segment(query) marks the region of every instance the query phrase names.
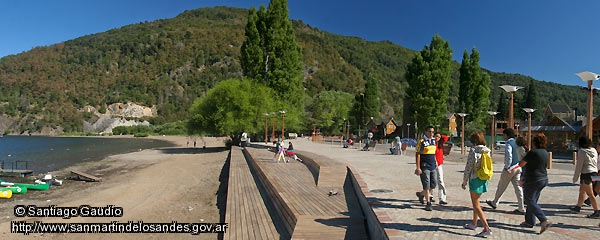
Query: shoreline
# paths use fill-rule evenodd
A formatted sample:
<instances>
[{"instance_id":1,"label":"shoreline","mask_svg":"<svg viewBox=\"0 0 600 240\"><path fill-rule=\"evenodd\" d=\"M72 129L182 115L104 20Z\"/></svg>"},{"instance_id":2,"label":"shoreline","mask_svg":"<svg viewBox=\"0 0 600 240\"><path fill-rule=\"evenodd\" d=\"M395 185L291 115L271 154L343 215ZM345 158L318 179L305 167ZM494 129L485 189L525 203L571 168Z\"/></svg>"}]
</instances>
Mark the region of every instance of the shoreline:
<instances>
[{"instance_id":1,"label":"shoreline","mask_svg":"<svg viewBox=\"0 0 600 240\"><path fill-rule=\"evenodd\" d=\"M207 149L186 147L188 136L152 136L148 139L168 141L174 145L173 147L164 147L108 156L102 160L76 163L50 173L54 177L63 181L63 186L51 186L50 191L29 191L24 195L15 194L11 199L0 199L0 212L3 217L0 221L0 234L10 234L10 238L31 237L22 234L10 233L10 221L24 221L31 222L37 220L44 222L105 222L118 221L122 222L133 221L158 222L170 223L171 221L186 222L222 222L217 202L220 196L219 187L224 184L219 181L229 152L220 138L205 138ZM72 207L83 205L102 207L111 205L123 208L124 213L123 217L99 218L70 218L72 219L29 217L21 218L13 216L15 205L24 205ZM102 178L102 182L86 182L67 179L71 170L77 170ZM217 234L192 235L188 234L152 235L159 238L166 237L179 239L184 238L217 239ZM147 238L153 234L101 234L96 239ZM29 235L57 238L73 238L77 236L89 239L92 235L84 234L44 234L37 233ZM111 138L124 136L107 136Z\"/></svg>"}]
</instances>

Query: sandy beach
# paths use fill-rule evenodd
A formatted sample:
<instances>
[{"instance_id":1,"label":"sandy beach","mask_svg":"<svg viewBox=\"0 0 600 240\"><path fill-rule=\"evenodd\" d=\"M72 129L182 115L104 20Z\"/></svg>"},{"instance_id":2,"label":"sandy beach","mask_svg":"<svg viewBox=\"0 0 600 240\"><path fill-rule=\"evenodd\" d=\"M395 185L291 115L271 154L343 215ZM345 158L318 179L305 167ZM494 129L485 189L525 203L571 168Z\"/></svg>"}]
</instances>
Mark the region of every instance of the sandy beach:
<instances>
[{"instance_id":1,"label":"sandy beach","mask_svg":"<svg viewBox=\"0 0 600 240\"><path fill-rule=\"evenodd\" d=\"M183 136L155 136L151 138L169 141L177 145L171 148L152 149L131 153L111 156L100 161L80 163L51 173L59 179L68 178L71 170L78 170L102 178L102 182L86 182L65 179L61 186L52 186L49 191L30 191L24 195L15 195L10 199L0 199L0 239L29 239L39 237L57 239L206 239L218 239L218 233L203 233L196 235L185 233L130 233L126 234L116 233L42 233L33 233L26 235L19 233L11 233L11 221L25 221L30 224L37 220L46 223L110 223L114 221L121 223L133 222L156 223L216 223L223 222L224 212L219 212L225 202L224 194L220 194L219 187L226 187L227 182L220 183L220 174L228 174L222 170L229 154L222 139L212 138L205 138L206 148L202 148L204 142L200 139L196 148L186 146L187 138ZM69 219L58 217L16 217L14 212L17 205L44 207L55 205L59 207L78 207L84 205L95 207L115 206L111 209L119 207L123 210L123 217L73 217Z\"/></svg>"}]
</instances>

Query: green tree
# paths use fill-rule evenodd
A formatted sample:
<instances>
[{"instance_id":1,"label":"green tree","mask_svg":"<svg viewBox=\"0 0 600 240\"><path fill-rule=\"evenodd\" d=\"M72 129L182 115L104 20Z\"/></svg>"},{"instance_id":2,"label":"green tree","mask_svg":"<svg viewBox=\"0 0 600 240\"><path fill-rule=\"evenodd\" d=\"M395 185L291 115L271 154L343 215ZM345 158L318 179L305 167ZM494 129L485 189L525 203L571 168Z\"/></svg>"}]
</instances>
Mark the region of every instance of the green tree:
<instances>
[{"instance_id":1,"label":"green tree","mask_svg":"<svg viewBox=\"0 0 600 240\"><path fill-rule=\"evenodd\" d=\"M230 136L235 142L239 140L241 133L245 131L248 133L259 133L264 131L264 114L275 110L278 105L273 99L273 90L263 85L247 80L229 79L218 83L215 87L208 91L205 96L196 100L190 109L191 117L187 124L188 133L191 135L223 135Z\"/></svg>"},{"instance_id":2,"label":"green tree","mask_svg":"<svg viewBox=\"0 0 600 240\"><path fill-rule=\"evenodd\" d=\"M259 26L261 26L263 22L259 17L256 9L253 7L249 9L248 22L245 29L245 39L241 47L240 61L244 76L261 82L265 73L265 66L263 48L263 38L259 31Z\"/></svg>"},{"instance_id":3,"label":"green tree","mask_svg":"<svg viewBox=\"0 0 600 240\"><path fill-rule=\"evenodd\" d=\"M463 113L470 113L472 104L470 101L471 86L472 80L470 72L471 67L471 63L468 51L464 50L463 56L459 72L460 72L459 81L459 94L458 98L459 102L459 106L456 110Z\"/></svg>"},{"instance_id":4,"label":"green tree","mask_svg":"<svg viewBox=\"0 0 600 240\"><path fill-rule=\"evenodd\" d=\"M318 126L323 134L329 135L336 134L341 134L343 128L344 120L349 118L349 113L352 107L352 101L353 97L351 94L338 91L323 91L315 97L310 106L307 107L308 112L310 112L310 117L312 124Z\"/></svg>"},{"instance_id":5,"label":"green tree","mask_svg":"<svg viewBox=\"0 0 600 240\"><path fill-rule=\"evenodd\" d=\"M352 123L352 128L356 130L355 132L360 136L364 133L362 131L363 129L364 131L366 122L367 122L365 118L366 114L365 109L365 94L363 93L359 93L354 96L354 99L352 103L352 107L350 111L350 116L351 122L355 123L353 125Z\"/></svg>"},{"instance_id":6,"label":"green tree","mask_svg":"<svg viewBox=\"0 0 600 240\"><path fill-rule=\"evenodd\" d=\"M407 97L408 95L408 111L411 121L413 120L420 126L435 125L440 124L444 121L447 108L448 90L450 86L452 69L452 51L448 42L438 35L434 35L429 46L425 46L423 50L417 54L408 65L406 74L405 76L408 82Z\"/></svg>"},{"instance_id":7,"label":"green tree","mask_svg":"<svg viewBox=\"0 0 600 240\"><path fill-rule=\"evenodd\" d=\"M532 78L529 85L527 89L525 100L523 107L528 108L536 109L537 111L533 112L532 115L532 119L535 120L541 120L542 118L542 114L538 113L540 112L539 106L538 95L536 89L535 81Z\"/></svg>"},{"instance_id":8,"label":"green tree","mask_svg":"<svg viewBox=\"0 0 600 240\"><path fill-rule=\"evenodd\" d=\"M479 65L480 55L474 46L470 58L469 71L468 71L470 83L470 91L468 95L470 99L468 102L472 105L468 108L472 111L466 113L470 114L470 121L476 130L483 131L485 128L485 121L489 118L487 112L490 106L489 96L490 94L490 85L491 81L489 76L484 71L483 73Z\"/></svg>"},{"instance_id":9,"label":"green tree","mask_svg":"<svg viewBox=\"0 0 600 240\"><path fill-rule=\"evenodd\" d=\"M497 102L497 107L496 112L498 112L497 116L496 114L496 119L499 120L503 120L507 118L508 114L508 103L507 101L508 97L506 96L504 91L501 91Z\"/></svg>"},{"instance_id":10,"label":"green tree","mask_svg":"<svg viewBox=\"0 0 600 240\"><path fill-rule=\"evenodd\" d=\"M299 128L304 111L303 106L304 93L303 89L302 60L301 47L297 44L295 33L289 18L289 11L287 7L287 0L271 0L265 13L263 6L258 12L251 10L246 27L246 38L241 49L242 55L241 60L242 68L247 76L263 82L275 91L275 95L282 101L280 108L287 111L286 116L286 124L292 128Z\"/></svg>"},{"instance_id":11,"label":"green tree","mask_svg":"<svg viewBox=\"0 0 600 240\"><path fill-rule=\"evenodd\" d=\"M376 119L380 118L380 110L379 91L379 87L377 78L375 77L373 73L369 73L366 79L365 90L365 113L367 118L372 118Z\"/></svg>"},{"instance_id":12,"label":"green tree","mask_svg":"<svg viewBox=\"0 0 600 240\"><path fill-rule=\"evenodd\" d=\"M292 111L298 113L303 112L302 99L303 92L302 79L302 58L301 49L296 40L295 33L289 18L289 11L287 7L287 0L271 0L267 12L267 19L266 21L267 31L265 39L265 47L267 55L267 85L273 89L280 97L284 103L288 104Z\"/></svg>"}]
</instances>

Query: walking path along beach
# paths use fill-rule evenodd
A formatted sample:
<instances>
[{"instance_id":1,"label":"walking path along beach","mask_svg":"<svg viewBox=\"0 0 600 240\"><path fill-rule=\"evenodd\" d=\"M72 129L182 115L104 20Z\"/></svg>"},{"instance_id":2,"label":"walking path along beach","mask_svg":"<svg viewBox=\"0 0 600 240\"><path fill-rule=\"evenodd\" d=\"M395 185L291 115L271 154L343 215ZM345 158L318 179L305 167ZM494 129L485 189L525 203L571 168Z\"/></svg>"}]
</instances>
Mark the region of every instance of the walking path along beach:
<instances>
[{"instance_id":1,"label":"walking path along beach","mask_svg":"<svg viewBox=\"0 0 600 240\"><path fill-rule=\"evenodd\" d=\"M462 191L461 184L467 155L460 155L460 149L454 147L444 163L445 179L449 205L438 205L437 190L434 191L435 203L431 212L426 212L414 194L422 188L418 176L414 175L415 165L415 155L414 148L408 148L403 155L391 155L387 145L383 144L372 151L360 151L359 147L343 148L339 143L314 143L307 139L291 139L297 153L311 152L346 163L358 172L368 186L369 192L365 194L373 209L377 214L390 239L438 239L461 238L473 236L483 229L481 222L476 232L462 227L472 220L472 212L468 189ZM506 239L589 239L596 238L600 232L597 226L600 220L584 217L594 211L590 207L586 207L578 214L571 213L568 208L577 202L578 185L572 183L572 179L574 167L569 160L555 160L548 172L549 184L542 192L539 202L549 219L553 222L553 226L542 235L538 235L540 228L539 223L533 228L523 228L518 225L525 220L523 216L511 212L517 208L516 197L512 191L507 191L503 196L497 209L493 210L485 204L485 199L493 199L503 162L504 152L495 151L493 156L495 173L489 184L488 191L482 195L481 202L493 233L489 238Z\"/></svg>"}]
</instances>

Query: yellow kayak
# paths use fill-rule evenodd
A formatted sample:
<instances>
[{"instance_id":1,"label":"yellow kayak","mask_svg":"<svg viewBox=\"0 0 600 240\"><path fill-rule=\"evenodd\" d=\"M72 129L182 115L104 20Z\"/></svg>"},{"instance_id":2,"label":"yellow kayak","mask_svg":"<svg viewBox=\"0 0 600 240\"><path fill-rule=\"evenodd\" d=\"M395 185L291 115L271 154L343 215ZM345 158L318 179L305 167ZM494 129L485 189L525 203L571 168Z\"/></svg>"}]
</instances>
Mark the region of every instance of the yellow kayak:
<instances>
[{"instance_id":1,"label":"yellow kayak","mask_svg":"<svg viewBox=\"0 0 600 240\"><path fill-rule=\"evenodd\" d=\"M0 198L8 199L12 197L12 191L8 189L4 190L5 189L0 189Z\"/></svg>"}]
</instances>

